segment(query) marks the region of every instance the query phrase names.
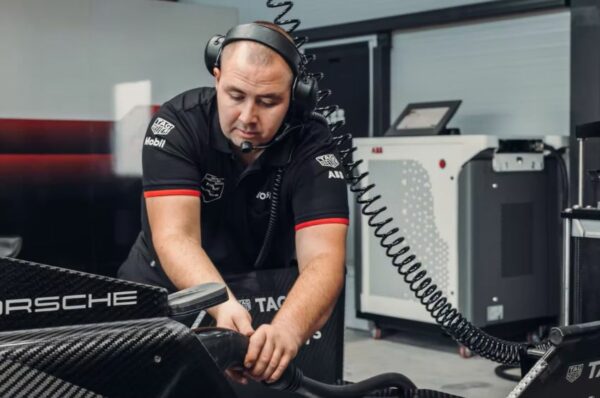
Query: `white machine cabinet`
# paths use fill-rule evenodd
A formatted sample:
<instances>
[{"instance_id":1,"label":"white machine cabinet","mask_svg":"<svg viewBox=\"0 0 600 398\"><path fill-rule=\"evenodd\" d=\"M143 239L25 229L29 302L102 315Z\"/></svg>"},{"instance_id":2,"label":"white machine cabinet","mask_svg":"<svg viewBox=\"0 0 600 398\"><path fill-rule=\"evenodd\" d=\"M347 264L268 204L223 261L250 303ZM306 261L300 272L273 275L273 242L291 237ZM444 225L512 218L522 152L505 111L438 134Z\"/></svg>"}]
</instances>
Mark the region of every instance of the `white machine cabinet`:
<instances>
[{"instance_id":1,"label":"white machine cabinet","mask_svg":"<svg viewBox=\"0 0 600 398\"><path fill-rule=\"evenodd\" d=\"M434 281L453 305L480 326L526 318L551 316L559 308L555 302L539 302L535 313L519 313L518 303L512 304L511 287L520 288L542 274L550 274L548 255L543 258L525 249L515 250L537 265L521 273L510 269L509 261L501 242L514 229L499 217L517 222L519 211L527 211L528 203L540 213L540 221L547 212L537 208L539 201L547 201L547 192L527 194L511 207L509 198L522 196L521 191L535 190L532 177L544 187L549 178L542 176L549 163L543 153L516 151L497 151L502 142L497 137L488 135L440 135L430 136L359 138L353 141L358 150L353 158L365 160L359 168L360 172L370 172L362 184L377 183L370 195L381 194L383 198L376 203L389 209L379 219L394 217L393 226L400 228L400 233ZM357 264L356 295L358 316L369 319L397 319L429 323L436 323L403 281L368 225L367 217L356 218L355 260ZM477 196L486 197L488 189L493 198L489 214L478 216ZM543 251L541 232L548 225L540 225L540 229L530 229L531 246ZM547 137L542 140L557 147L567 144L563 137ZM486 235L489 230L488 242L478 241L478 235ZM490 245L490 261L485 260L486 245ZM536 294L548 294L545 289L534 289ZM472 160L485 152L480 163ZM504 211L514 211L510 218ZM497 287L503 287L501 292L493 291ZM557 220L560 208L557 203Z\"/></svg>"}]
</instances>

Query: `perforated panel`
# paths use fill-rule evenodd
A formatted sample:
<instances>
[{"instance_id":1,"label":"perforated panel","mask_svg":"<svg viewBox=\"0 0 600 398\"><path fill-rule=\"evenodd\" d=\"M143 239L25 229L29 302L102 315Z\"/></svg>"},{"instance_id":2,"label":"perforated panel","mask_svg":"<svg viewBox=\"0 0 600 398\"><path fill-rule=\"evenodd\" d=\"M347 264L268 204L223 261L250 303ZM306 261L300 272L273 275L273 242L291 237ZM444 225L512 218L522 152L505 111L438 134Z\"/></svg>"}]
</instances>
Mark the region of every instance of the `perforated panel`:
<instances>
[{"instance_id":1,"label":"perforated panel","mask_svg":"<svg viewBox=\"0 0 600 398\"><path fill-rule=\"evenodd\" d=\"M421 163L415 160L377 161L371 160L369 164L369 170L373 181L381 182L376 186L382 195L388 208L388 215L393 217L396 221L394 225L400 227L400 234L405 237L413 252L426 268L434 280L443 291L448 291L448 280L449 245L440 235L434 215L434 199L429 174ZM369 250L371 269L371 281L370 290L372 294L416 301L414 295L400 279L396 273L384 251L377 245L371 245Z\"/></svg>"}]
</instances>

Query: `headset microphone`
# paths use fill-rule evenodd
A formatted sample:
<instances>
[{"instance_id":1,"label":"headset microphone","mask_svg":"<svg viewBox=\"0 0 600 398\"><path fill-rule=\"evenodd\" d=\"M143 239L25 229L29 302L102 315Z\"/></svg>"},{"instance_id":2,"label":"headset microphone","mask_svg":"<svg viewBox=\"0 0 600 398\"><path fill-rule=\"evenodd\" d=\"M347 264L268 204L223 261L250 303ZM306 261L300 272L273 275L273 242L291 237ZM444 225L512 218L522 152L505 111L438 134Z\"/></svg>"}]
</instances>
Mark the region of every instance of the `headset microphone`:
<instances>
[{"instance_id":1,"label":"headset microphone","mask_svg":"<svg viewBox=\"0 0 600 398\"><path fill-rule=\"evenodd\" d=\"M281 139L274 139L274 140L264 145L254 145L249 141L243 141L240 146L240 149L242 153L248 153L254 150L260 150L268 148L273 145ZM283 136L283 132L280 136L281 137Z\"/></svg>"},{"instance_id":2,"label":"headset microphone","mask_svg":"<svg viewBox=\"0 0 600 398\"><path fill-rule=\"evenodd\" d=\"M249 141L243 141L240 146L240 149L242 153L246 154L251 152L254 148L253 144Z\"/></svg>"},{"instance_id":3,"label":"headset microphone","mask_svg":"<svg viewBox=\"0 0 600 398\"><path fill-rule=\"evenodd\" d=\"M280 141L293 130L303 126L302 125L291 127L287 124L283 131L278 135L270 142L266 144L262 145L254 145L249 141L243 141L239 147L241 152L245 154L249 153L254 150L260 150L268 148L276 143Z\"/></svg>"}]
</instances>

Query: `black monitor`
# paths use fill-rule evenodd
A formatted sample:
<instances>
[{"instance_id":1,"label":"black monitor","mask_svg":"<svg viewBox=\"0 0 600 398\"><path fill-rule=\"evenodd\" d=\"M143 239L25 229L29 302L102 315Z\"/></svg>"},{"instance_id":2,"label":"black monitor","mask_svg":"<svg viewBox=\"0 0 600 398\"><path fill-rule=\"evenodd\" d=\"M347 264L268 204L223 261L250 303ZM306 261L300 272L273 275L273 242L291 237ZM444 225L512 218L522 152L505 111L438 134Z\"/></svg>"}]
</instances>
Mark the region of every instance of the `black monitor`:
<instances>
[{"instance_id":1,"label":"black monitor","mask_svg":"<svg viewBox=\"0 0 600 398\"><path fill-rule=\"evenodd\" d=\"M507 398L551 398L555 397L574 398L600 398L600 321L576 325L552 329L551 340L553 345L536 363Z\"/></svg>"},{"instance_id":2,"label":"black monitor","mask_svg":"<svg viewBox=\"0 0 600 398\"><path fill-rule=\"evenodd\" d=\"M461 104L461 100L420 103L409 103L397 119L390 127L385 134L387 136L411 136L430 135L449 134L451 131L446 128L447 124Z\"/></svg>"}]
</instances>

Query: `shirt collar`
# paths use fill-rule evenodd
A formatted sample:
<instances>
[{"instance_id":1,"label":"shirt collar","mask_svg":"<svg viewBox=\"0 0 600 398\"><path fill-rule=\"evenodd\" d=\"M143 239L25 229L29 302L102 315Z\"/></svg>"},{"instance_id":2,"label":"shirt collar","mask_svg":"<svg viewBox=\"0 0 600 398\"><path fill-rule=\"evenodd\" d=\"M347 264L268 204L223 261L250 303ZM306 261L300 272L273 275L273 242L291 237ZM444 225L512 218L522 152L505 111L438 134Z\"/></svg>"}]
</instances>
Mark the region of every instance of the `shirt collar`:
<instances>
[{"instance_id":1,"label":"shirt collar","mask_svg":"<svg viewBox=\"0 0 600 398\"><path fill-rule=\"evenodd\" d=\"M233 153L229 145L229 140L225 136L222 131L219 120L217 106L216 95L213 104L213 115L210 128L210 143L213 148L225 153L229 154Z\"/></svg>"}]
</instances>

